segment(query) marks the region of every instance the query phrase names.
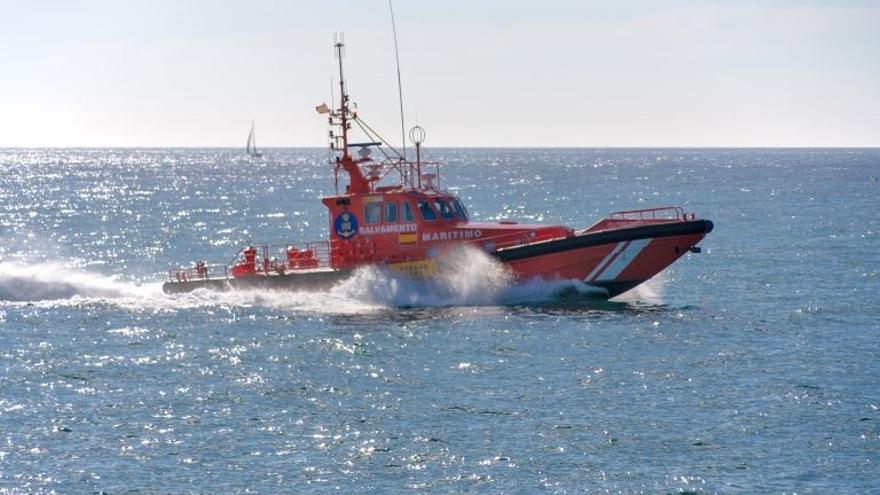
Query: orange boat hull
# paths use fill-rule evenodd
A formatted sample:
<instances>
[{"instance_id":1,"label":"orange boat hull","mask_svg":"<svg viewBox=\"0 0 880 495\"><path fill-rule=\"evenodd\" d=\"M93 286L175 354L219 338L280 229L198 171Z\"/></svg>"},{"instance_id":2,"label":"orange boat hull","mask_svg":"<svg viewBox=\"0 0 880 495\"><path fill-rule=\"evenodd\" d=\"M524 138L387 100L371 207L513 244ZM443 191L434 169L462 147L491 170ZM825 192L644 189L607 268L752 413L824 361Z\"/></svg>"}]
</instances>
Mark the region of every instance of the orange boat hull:
<instances>
[{"instance_id":1,"label":"orange boat hull","mask_svg":"<svg viewBox=\"0 0 880 495\"><path fill-rule=\"evenodd\" d=\"M534 278L551 279L575 279L605 290L609 298L621 294L654 276L696 246L714 227L710 221L700 220L585 234L573 238L500 251L495 255L510 267L518 280L526 280Z\"/></svg>"}]
</instances>

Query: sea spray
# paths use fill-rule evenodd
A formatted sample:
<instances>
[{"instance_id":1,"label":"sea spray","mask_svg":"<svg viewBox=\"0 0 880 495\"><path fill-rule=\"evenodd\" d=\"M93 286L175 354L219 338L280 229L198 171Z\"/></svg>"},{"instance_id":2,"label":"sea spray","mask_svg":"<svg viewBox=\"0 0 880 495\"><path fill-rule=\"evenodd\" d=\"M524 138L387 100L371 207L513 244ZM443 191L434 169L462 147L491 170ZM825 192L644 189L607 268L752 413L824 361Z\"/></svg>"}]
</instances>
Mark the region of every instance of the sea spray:
<instances>
[{"instance_id":1,"label":"sea spray","mask_svg":"<svg viewBox=\"0 0 880 495\"><path fill-rule=\"evenodd\" d=\"M438 272L435 283L446 291L447 296L457 299L462 303L473 304L484 304L497 303L501 294L513 285L513 277L508 267L502 264L479 249L470 245L459 245L442 252L438 262Z\"/></svg>"},{"instance_id":2,"label":"sea spray","mask_svg":"<svg viewBox=\"0 0 880 495\"><path fill-rule=\"evenodd\" d=\"M437 273L431 278L413 278L379 266L369 266L358 269L352 276L338 284L328 291L329 301L357 301L375 308L442 307L461 305L484 305L497 303L500 294L511 285L511 277L506 267L475 247L460 245L442 251L435 260L437 264Z\"/></svg>"},{"instance_id":3,"label":"sea spray","mask_svg":"<svg viewBox=\"0 0 880 495\"><path fill-rule=\"evenodd\" d=\"M402 308L499 305L546 300L562 288L571 287L573 282L565 281L544 282L539 280L530 281L521 287L514 283L512 275L507 267L476 247L461 244L441 251L435 259L438 271L432 278L413 278L381 266L372 265L359 268L350 276L326 291L277 291L261 289L248 289L225 292L216 292L204 289L185 294L169 296L183 306L226 304L242 307L253 306L295 311L340 314L363 313Z\"/></svg>"}]
</instances>

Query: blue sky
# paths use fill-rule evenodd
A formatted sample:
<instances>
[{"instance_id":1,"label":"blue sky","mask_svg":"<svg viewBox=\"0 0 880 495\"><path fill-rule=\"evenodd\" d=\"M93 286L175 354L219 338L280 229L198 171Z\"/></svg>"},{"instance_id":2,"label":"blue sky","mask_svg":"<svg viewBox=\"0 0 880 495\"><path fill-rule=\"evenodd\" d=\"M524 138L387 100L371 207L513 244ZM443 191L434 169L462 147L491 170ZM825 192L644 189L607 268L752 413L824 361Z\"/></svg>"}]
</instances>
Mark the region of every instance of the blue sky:
<instances>
[{"instance_id":1,"label":"blue sky","mask_svg":"<svg viewBox=\"0 0 880 495\"><path fill-rule=\"evenodd\" d=\"M880 2L850 1L546 1L454 0L436 2L399 0L395 3L408 126L418 122L428 132L428 146L880 146ZM364 117L389 137L399 135L393 44L386 1L121 1L0 1L0 146L242 146L253 117L261 146L325 146L326 128L313 106L327 100L334 65L331 48L333 32L345 31L347 46L346 69L351 92Z\"/></svg>"}]
</instances>

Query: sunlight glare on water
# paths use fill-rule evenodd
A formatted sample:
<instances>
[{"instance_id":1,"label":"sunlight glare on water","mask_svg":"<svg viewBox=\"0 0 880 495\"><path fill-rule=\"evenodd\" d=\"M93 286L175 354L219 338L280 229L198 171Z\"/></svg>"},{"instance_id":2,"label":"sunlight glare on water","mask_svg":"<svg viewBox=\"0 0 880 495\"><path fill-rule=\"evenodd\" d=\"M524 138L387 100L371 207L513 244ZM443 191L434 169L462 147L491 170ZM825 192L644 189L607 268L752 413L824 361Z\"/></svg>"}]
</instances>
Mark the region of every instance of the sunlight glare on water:
<instances>
[{"instance_id":1,"label":"sunlight glare on water","mask_svg":"<svg viewBox=\"0 0 880 495\"><path fill-rule=\"evenodd\" d=\"M224 263L246 244L327 238L327 215L318 198L333 191L326 150L267 150L263 161L248 161L238 150L192 149L171 150L5 149L0 158L0 492L21 493L300 493L476 492L503 493L872 493L880 476L880 397L878 233L880 229L880 150L771 150L443 149L426 151L426 158L446 162L442 184L460 195L477 220L523 220L586 227L612 210L678 204L716 223L700 254L688 254L654 279L609 303L589 298L590 288L579 281L535 281L513 286L505 269L477 250L449 254L434 281L414 280L376 268L363 269L326 292L235 291L165 295L160 288L168 269L202 258Z\"/></svg>"}]
</instances>

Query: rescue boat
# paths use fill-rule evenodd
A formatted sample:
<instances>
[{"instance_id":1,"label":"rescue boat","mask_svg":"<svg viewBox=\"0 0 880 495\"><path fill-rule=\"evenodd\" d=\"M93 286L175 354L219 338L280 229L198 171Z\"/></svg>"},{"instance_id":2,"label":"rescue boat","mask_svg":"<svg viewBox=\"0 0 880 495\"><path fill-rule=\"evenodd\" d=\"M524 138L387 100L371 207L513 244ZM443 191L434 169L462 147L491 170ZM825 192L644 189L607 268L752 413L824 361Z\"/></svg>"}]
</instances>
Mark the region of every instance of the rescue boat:
<instances>
[{"instance_id":1,"label":"rescue boat","mask_svg":"<svg viewBox=\"0 0 880 495\"><path fill-rule=\"evenodd\" d=\"M186 292L202 288L218 290L245 288L297 290L329 288L362 266L377 265L409 277L429 277L436 273L438 257L449 247L472 245L506 265L515 281L572 279L582 281L595 289L598 298L613 298L650 279L686 253L701 252L697 245L713 228L712 222L675 206L614 212L588 227L580 229L559 225L472 221L462 199L441 187L440 163L421 160L424 130L416 125L408 134L416 149L414 162L385 141L352 108L343 75L341 40L334 46L339 60L339 107L331 108L324 103L315 109L328 117L336 192L322 199L330 214L330 239L310 242L295 242L246 246L227 264L209 264L200 260L192 266L170 270L162 289L167 293ZM348 138L355 127L367 137L366 142L351 143ZM348 181L340 193L340 175Z\"/></svg>"}]
</instances>

